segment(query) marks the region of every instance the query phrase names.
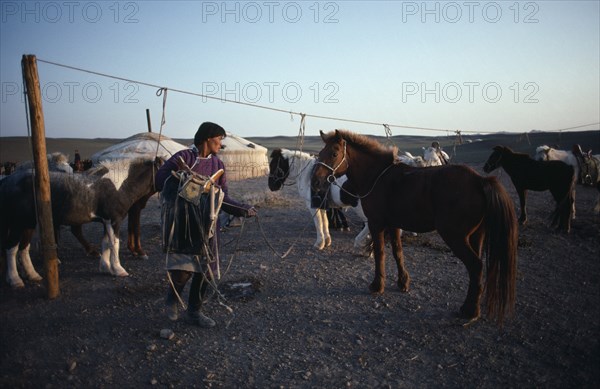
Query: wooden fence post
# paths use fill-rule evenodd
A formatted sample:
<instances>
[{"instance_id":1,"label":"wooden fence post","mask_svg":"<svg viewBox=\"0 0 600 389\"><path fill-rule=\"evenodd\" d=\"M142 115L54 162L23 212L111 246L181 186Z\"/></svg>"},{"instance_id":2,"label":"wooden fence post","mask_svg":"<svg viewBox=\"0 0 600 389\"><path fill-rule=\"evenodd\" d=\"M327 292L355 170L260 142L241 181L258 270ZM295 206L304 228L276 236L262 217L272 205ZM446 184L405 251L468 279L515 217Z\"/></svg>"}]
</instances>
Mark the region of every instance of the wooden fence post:
<instances>
[{"instance_id":1,"label":"wooden fence post","mask_svg":"<svg viewBox=\"0 0 600 389\"><path fill-rule=\"evenodd\" d=\"M47 297L53 299L59 296L58 260L52 216L50 184L45 137L45 127L42 106L42 99L35 55L24 55L22 59L23 76L25 80L29 107L29 112L32 134L32 144L35 169L35 183L38 220L40 228L42 253L44 261Z\"/></svg>"},{"instance_id":2,"label":"wooden fence post","mask_svg":"<svg viewBox=\"0 0 600 389\"><path fill-rule=\"evenodd\" d=\"M148 109L146 109L147 122L148 132L152 133L152 127L150 117L150 110Z\"/></svg>"}]
</instances>

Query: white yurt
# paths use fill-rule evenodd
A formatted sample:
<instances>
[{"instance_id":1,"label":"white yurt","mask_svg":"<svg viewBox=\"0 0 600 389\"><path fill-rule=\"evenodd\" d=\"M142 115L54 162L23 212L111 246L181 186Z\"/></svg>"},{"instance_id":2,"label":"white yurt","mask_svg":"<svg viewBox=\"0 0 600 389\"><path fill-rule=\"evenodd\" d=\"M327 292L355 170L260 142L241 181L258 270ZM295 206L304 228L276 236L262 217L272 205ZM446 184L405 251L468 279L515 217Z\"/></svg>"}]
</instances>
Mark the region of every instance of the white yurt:
<instances>
[{"instance_id":1,"label":"white yurt","mask_svg":"<svg viewBox=\"0 0 600 389\"><path fill-rule=\"evenodd\" d=\"M222 144L225 147L218 154L219 158L224 162L227 170L227 179L233 181L256 177L267 176L269 171L268 150L264 147L234 134L227 132L227 136L223 139Z\"/></svg>"},{"instance_id":2,"label":"white yurt","mask_svg":"<svg viewBox=\"0 0 600 389\"><path fill-rule=\"evenodd\" d=\"M91 156L93 164L106 160L111 160L132 159L142 157L144 158L158 156L168 159L178 151L188 147L181 144L164 135L160 135L152 132L144 132L131 136L116 144L98 152Z\"/></svg>"},{"instance_id":3,"label":"white yurt","mask_svg":"<svg viewBox=\"0 0 600 389\"><path fill-rule=\"evenodd\" d=\"M228 132L222 143L224 149L219 152L219 157L225 164L227 171L227 179L233 181L262 176L266 176L269 170L268 163L267 148ZM134 159L140 157L152 157L156 155L158 146L158 156L168 159L176 152L190 147L192 145L183 145L164 135L160 136L159 144L159 133L145 132L129 137L118 143L96 153L91 158L93 164L106 160Z\"/></svg>"}]
</instances>

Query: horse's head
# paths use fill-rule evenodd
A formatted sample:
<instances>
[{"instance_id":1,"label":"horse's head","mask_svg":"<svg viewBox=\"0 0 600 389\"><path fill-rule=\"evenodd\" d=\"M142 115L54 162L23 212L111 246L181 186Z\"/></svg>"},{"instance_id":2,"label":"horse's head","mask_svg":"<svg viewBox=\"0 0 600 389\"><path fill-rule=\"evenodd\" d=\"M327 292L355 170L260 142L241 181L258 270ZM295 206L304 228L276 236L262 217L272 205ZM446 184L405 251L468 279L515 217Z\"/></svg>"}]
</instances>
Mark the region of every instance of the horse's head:
<instances>
[{"instance_id":1,"label":"horse's head","mask_svg":"<svg viewBox=\"0 0 600 389\"><path fill-rule=\"evenodd\" d=\"M268 186L271 191L275 191L280 190L288 176L289 176L290 170L289 160L283 156L282 149L274 149L270 156L271 160L269 166Z\"/></svg>"},{"instance_id":2,"label":"horse's head","mask_svg":"<svg viewBox=\"0 0 600 389\"><path fill-rule=\"evenodd\" d=\"M489 173L501 166L501 162L503 154L506 148L503 146L495 146L492 153L486 162L483 169L485 173Z\"/></svg>"},{"instance_id":3,"label":"horse's head","mask_svg":"<svg viewBox=\"0 0 600 389\"><path fill-rule=\"evenodd\" d=\"M73 173L73 169L68 162L68 158L64 153L57 152L47 155L48 161L48 167L50 171L59 171L71 174Z\"/></svg>"},{"instance_id":4,"label":"horse's head","mask_svg":"<svg viewBox=\"0 0 600 389\"><path fill-rule=\"evenodd\" d=\"M542 161L549 160L549 153L552 149L548 146L547 145L543 145L536 148L536 153L534 157L535 160Z\"/></svg>"},{"instance_id":5,"label":"horse's head","mask_svg":"<svg viewBox=\"0 0 600 389\"><path fill-rule=\"evenodd\" d=\"M330 184L335 181L335 178L346 174L349 165L347 158L347 143L338 129L333 132L327 134L320 132L322 140L326 143L324 147L319 153L314 169L311 183L313 189L317 192L326 192Z\"/></svg>"}]
</instances>

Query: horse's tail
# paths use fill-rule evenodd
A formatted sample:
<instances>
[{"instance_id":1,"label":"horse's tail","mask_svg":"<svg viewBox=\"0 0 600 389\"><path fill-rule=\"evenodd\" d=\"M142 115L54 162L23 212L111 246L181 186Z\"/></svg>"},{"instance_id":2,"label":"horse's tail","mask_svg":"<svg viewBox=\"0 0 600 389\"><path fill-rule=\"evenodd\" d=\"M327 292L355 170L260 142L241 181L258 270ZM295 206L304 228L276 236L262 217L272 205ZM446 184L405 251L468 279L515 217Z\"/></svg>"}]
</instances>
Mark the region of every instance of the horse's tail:
<instances>
[{"instance_id":1,"label":"horse's tail","mask_svg":"<svg viewBox=\"0 0 600 389\"><path fill-rule=\"evenodd\" d=\"M486 300L488 316L495 319L501 325L506 316L511 316L514 312L516 289L516 267L517 261L518 227L513 202L504 187L499 183L495 177L486 177L484 181L484 190L487 203L487 209L485 218L486 238L485 246L487 261L486 290Z\"/></svg>"}]
</instances>

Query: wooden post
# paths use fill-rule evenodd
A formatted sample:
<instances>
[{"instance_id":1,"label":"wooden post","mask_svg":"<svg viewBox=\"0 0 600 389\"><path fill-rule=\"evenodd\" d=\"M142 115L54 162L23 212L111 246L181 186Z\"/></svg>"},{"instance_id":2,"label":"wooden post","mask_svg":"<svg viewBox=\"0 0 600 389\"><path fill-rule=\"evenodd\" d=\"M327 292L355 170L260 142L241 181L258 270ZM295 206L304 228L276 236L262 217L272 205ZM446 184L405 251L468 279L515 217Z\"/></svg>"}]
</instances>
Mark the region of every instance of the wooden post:
<instances>
[{"instance_id":1,"label":"wooden post","mask_svg":"<svg viewBox=\"0 0 600 389\"><path fill-rule=\"evenodd\" d=\"M148 109L146 109L147 123L148 128L148 132L152 133L152 129L150 117L150 110Z\"/></svg>"},{"instance_id":2,"label":"wooden post","mask_svg":"<svg viewBox=\"0 0 600 389\"><path fill-rule=\"evenodd\" d=\"M45 128L39 79L38 74L36 57L32 55L24 55L22 59L23 76L25 80L29 106L29 111L32 134L32 144L35 169L35 183L38 219L40 227L42 251L44 262L47 291L47 298L53 299L59 296L58 261L52 216L51 197L45 137Z\"/></svg>"}]
</instances>

